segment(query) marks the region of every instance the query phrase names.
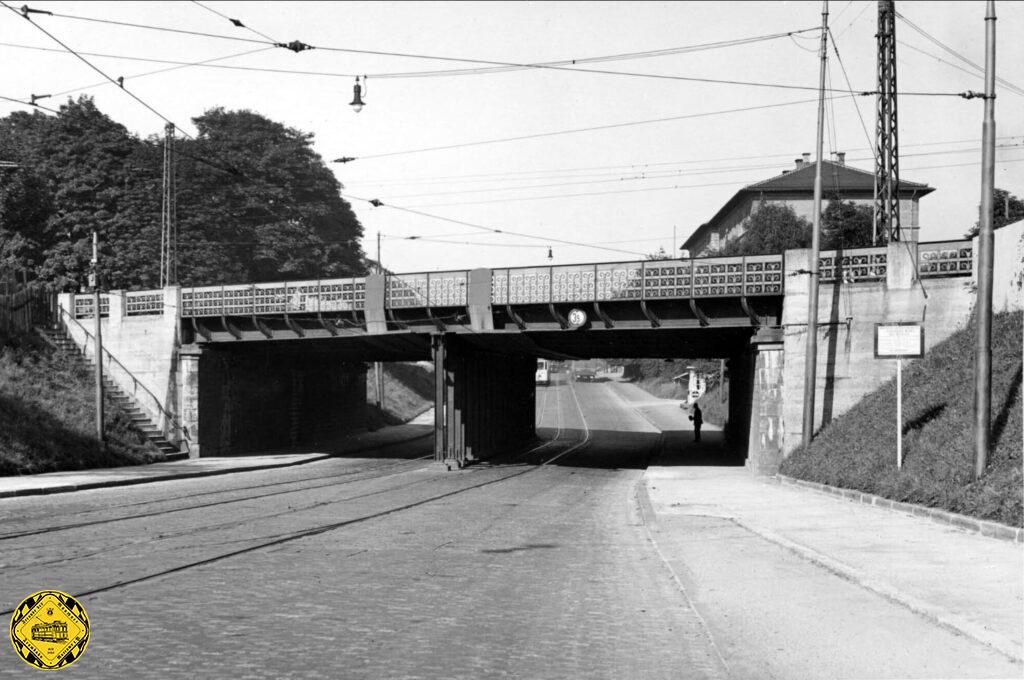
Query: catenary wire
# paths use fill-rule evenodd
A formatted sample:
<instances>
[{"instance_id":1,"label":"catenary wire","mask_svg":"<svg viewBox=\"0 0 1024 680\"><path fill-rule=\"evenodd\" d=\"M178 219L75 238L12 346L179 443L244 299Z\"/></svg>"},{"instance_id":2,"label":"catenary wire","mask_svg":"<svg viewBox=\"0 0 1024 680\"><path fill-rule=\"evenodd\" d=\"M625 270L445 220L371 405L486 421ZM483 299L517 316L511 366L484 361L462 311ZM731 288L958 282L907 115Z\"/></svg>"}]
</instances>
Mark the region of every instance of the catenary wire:
<instances>
[{"instance_id":1,"label":"catenary wire","mask_svg":"<svg viewBox=\"0 0 1024 680\"><path fill-rule=\"evenodd\" d=\"M20 104L26 106L43 110L55 114L60 113L57 110L44 106L40 104L15 98L0 95L0 99L10 102Z\"/></svg>"},{"instance_id":2,"label":"catenary wire","mask_svg":"<svg viewBox=\"0 0 1024 680\"><path fill-rule=\"evenodd\" d=\"M562 135L668 122L689 119L749 111L760 110L817 102L816 98L769 104L758 105L651 119L547 132L477 141L366 155L358 157L354 160L363 160L463 148L531 139L545 138Z\"/></svg>"},{"instance_id":3,"label":"catenary wire","mask_svg":"<svg viewBox=\"0 0 1024 680\"><path fill-rule=\"evenodd\" d=\"M659 191L702 188L720 186L736 186L738 181L667 186L661 187L652 187L591 192L566 193L538 196L516 197L471 201L461 201L410 205L409 208L427 208L504 203L557 199ZM979 161L969 163L911 167L902 169L911 171L973 166L981 163ZM996 164L1019 162L1024 160L1024 159L999 159ZM755 178L749 181L759 181Z\"/></svg>"},{"instance_id":4,"label":"catenary wire","mask_svg":"<svg viewBox=\"0 0 1024 680\"><path fill-rule=\"evenodd\" d=\"M923 37L948 53L972 67L981 74L984 75L984 68L962 54L936 38L902 14L896 10L895 16L900 19L907 25ZM1024 92L1020 87L998 76L994 79L1009 88L1013 89L1019 94Z\"/></svg>"},{"instance_id":5,"label":"catenary wire","mask_svg":"<svg viewBox=\"0 0 1024 680\"><path fill-rule=\"evenodd\" d=\"M471 75L503 72L533 68L553 68L558 66L585 63L593 63L626 59L638 59L662 56L669 54L681 54L722 47L746 44L791 34L771 34L771 35L721 43L707 43L699 45L644 52L611 55L559 61L555 62L540 62L531 66L517 67L502 67L416 72L364 74L375 79L404 78L413 78L433 75L442 76ZM267 73L345 78L352 78L361 74L353 73L216 64L197 64L181 61L99 53L79 52L84 55L128 60L181 65L198 65L221 69ZM60 50L9 43L0 43L0 45L16 48L60 52ZM263 49L274 49L275 45Z\"/></svg>"},{"instance_id":6,"label":"catenary wire","mask_svg":"<svg viewBox=\"0 0 1024 680\"><path fill-rule=\"evenodd\" d=\"M548 243L556 243L579 246L633 255L643 255L642 253L621 249L568 240L485 226L474 223L441 216L406 207L383 203L376 199L369 199L343 193L343 197L368 203L377 207L388 207L392 209L446 222L460 225L488 232L505 234L538 240Z\"/></svg>"},{"instance_id":7,"label":"catenary wire","mask_svg":"<svg viewBox=\"0 0 1024 680\"><path fill-rule=\"evenodd\" d=\"M389 200L512 191L584 185L661 180L679 177L700 177L709 175L722 174L777 168L779 164L760 164L708 169L665 171L654 173L646 173L632 177L615 177L621 173L579 176L573 181L513 186L503 186L403 194L385 194L380 197ZM901 158L979 152L978 147L954 150L901 154ZM995 147L1001 149L1024 147L1024 144L1008 144ZM872 160L872 157L852 157L847 162L855 162L865 160ZM830 146L833 153L839 148L830 137ZM599 179L583 179L586 177L593 177Z\"/></svg>"},{"instance_id":8,"label":"catenary wire","mask_svg":"<svg viewBox=\"0 0 1024 680\"><path fill-rule=\"evenodd\" d=\"M178 65L166 68L134 74L124 77L126 81L173 71L191 67L212 65L213 62L245 56L273 49L273 48L266 47L214 58L198 62L183 62ZM78 92L110 84L110 82L105 80L100 82L54 93L52 96L59 96Z\"/></svg>"},{"instance_id":9,"label":"catenary wire","mask_svg":"<svg viewBox=\"0 0 1024 680\"><path fill-rule=\"evenodd\" d=\"M171 124L180 129L173 121L165 116L149 104L119 83L113 78L100 69L65 43L37 23L33 21L27 13L23 14L2 0L0 0L0 5L21 16L27 21L54 41L64 47L67 51L112 83L119 86L119 88L147 109L166 122ZM190 138L194 139L191 135L184 130L181 130L182 134Z\"/></svg>"},{"instance_id":10,"label":"catenary wire","mask_svg":"<svg viewBox=\"0 0 1024 680\"><path fill-rule=\"evenodd\" d=\"M655 167L731 161L768 159L791 157L791 152L748 156L737 156L671 161L648 162L617 165L585 166L570 168L553 168L538 170L528 170L493 173L473 173L469 174L423 177L415 177L407 179L383 179L379 178L346 181L346 186L382 186L388 184L406 185L447 183L451 180L465 179L467 183L505 180L525 175L547 174L554 178L569 173L576 173L594 170L620 170L624 172L636 172L651 167ZM909 144L901 144L901 148L911 148L953 144L977 143L977 139L963 139L961 140L947 140ZM869 151L874 153L874 148L870 144L870 136L866 135L869 141L869 147L850 149L851 152ZM997 136L997 141L1015 139L1022 135ZM520 177L519 181L542 179L537 177Z\"/></svg>"},{"instance_id":11,"label":"catenary wire","mask_svg":"<svg viewBox=\"0 0 1024 680\"><path fill-rule=\"evenodd\" d=\"M232 18L205 4L196 0L192 0L193 3L207 11L223 18L227 20L237 27L243 28L248 31L265 39L275 43L280 42L273 38L251 27L237 19Z\"/></svg>"}]
</instances>

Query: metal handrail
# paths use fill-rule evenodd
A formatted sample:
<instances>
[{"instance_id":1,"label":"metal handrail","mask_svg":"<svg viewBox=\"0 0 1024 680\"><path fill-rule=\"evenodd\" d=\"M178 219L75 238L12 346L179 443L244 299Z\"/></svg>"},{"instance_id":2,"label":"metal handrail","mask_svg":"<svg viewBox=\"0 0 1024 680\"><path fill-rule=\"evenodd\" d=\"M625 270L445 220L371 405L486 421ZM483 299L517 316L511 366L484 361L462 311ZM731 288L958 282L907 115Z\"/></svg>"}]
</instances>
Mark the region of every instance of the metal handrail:
<instances>
[{"instance_id":1,"label":"metal handrail","mask_svg":"<svg viewBox=\"0 0 1024 680\"><path fill-rule=\"evenodd\" d=\"M187 429L166 409L158 398L143 384L138 380L134 374L130 371L105 348L101 351L111 363L115 364L132 379L134 391L141 388L153 401L160 412L167 420L173 431L180 431L182 435L181 441L185 443L186 449L190 451L189 441L190 437ZM85 334L87 339L92 339L94 346L96 345L95 338L70 312L62 307L58 307L62 317L66 316L80 328Z\"/></svg>"}]
</instances>

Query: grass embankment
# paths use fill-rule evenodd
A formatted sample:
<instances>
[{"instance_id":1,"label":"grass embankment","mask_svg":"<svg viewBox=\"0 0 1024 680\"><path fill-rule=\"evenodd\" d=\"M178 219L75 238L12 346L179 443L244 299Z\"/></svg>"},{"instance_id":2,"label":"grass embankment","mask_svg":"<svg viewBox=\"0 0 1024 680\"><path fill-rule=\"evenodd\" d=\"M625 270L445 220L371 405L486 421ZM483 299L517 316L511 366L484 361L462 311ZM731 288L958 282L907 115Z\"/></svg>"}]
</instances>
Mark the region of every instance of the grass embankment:
<instances>
[{"instance_id":1,"label":"grass embankment","mask_svg":"<svg viewBox=\"0 0 1024 680\"><path fill-rule=\"evenodd\" d=\"M110 401L106 405L107 446L101 446L95 438L94 379L91 371L42 342L27 336L0 338L0 475L10 475L139 464L161 460L161 454Z\"/></svg>"},{"instance_id":2,"label":"grass embankment","mask_svg":"<svg viewBox=\"0 0 1024 680\"><path fill-rule=\"evenodd\" d=\"M429 364L411 363L385 363L383 369L385 386L384 391L385 397L382 411L376 408L375 376L372 367L367 372L367 417L368 429L375 430L385 426L405 423L426 411L433 406L434 391L433 369Z\"/></svg>"},{"instance_id":3,"label":"grass embankment","mask_svg":"<svg viewBox=\"0 0 1024 680\"><path fill-rule=\"evenodd\" d=\"M782 463L781 473L794 477L859 490L896 500L934 507L1017 526L1024 526L1022 507L1022 313L997 314L993 320L992 347L992 429L988 471L978 482L971 482L973 466L973 362L975 338L973 324L931 349L923 358L903 367L904 469L896 471L894 432L895 384L892 380L824 428L807 452L797 451Z\"/></svg>"}]
</instances>

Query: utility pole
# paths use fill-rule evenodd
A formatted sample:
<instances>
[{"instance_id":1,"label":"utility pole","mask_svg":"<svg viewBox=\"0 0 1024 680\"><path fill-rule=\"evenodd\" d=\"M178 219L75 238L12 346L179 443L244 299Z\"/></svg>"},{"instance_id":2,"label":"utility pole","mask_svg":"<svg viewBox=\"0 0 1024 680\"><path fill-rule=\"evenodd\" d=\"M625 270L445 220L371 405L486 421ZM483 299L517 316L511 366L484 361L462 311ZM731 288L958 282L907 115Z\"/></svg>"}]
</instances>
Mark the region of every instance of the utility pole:
<instances>
[{"instance_id":1,"label":"utility pole","mask_svg":"<svg viewBox=\"0 0 1024 680\"><path fill-rule=\"evenodd\" d=\"M98 257L98 235L95 228L92 233L92 250L91 271L89 277L89 283L92 289L93 299L95 353L95 400L96 422L96 435L98 440L102 445L105 440L104 427L104 396L102 358L103 347L102 338L100 296Z\"/></svg>"},{"instance_id":2,"label":"utility pole","mask_svg":"<svg viewBox=\"0 0 1024 680\"><path fill-rule=\"evenodd\" d=\"M175 126L169 122L165 127L165 132L163 166L163 189L161 242L160 287L177 284L177 236L176 213L176 158L174 148L174 138Z\"/></svg>"},{"instance_id":3,"label":"utility pole","mask_svg":"<svg viewBox=\"0 0 1024 680\"><path fill-rule=\"evenodd\" d=\"M828 0L824 0L822 13L820 78L819 79L819 97L817 121L817 159L815 172L812 240L809 268L810 270L808 288L808 311L803 409L803 446L805 450L809 448L814 432L817 345L820 241L822 190L822 168L825 83L827 64Z\"/></svg>"},{"instance_id":4,"label":"utility pole","mask_svg":"<svg viewBox=\"0 0 1024 680\"><path fill-rule=\"evenodd\" d=\"M993 219L994 199L995 121L996 20L994 0L988 0L985 21L985 88L983 128L980 229L978 239L978 279L976 309L976 324L974 426L975 444L973 477L976 481L985 474L990 441L991 397L991 352L994 240Z\"/></svg>"},{"instance_id":5,"label":"utility pole","mask_svg":"<svg viewBox=\"0 0 1024 680\"><path fill-rule=\"evenodd\" d=\"M901 241L899 200L899 164L898 147L895 12L894 0L878 0L877 66L876 135L875 198L873 224L873 243L878 246L878 242Z\"/></svg>"},{"instance_id":6,"label":"utility pole","mask_svg":"<svg viewBox=\"0 0 1024 680\"><path fill-rule=\"evenodd\" d=\"M375 391L378 410L383 410L384 398L384 383L382 367L382 363L378 361L374 363L375 379ZM381 261L381 234L378 230L376 243L377 247L377 275L383 274L383 269Z\"/></svg>"}]
</instances>

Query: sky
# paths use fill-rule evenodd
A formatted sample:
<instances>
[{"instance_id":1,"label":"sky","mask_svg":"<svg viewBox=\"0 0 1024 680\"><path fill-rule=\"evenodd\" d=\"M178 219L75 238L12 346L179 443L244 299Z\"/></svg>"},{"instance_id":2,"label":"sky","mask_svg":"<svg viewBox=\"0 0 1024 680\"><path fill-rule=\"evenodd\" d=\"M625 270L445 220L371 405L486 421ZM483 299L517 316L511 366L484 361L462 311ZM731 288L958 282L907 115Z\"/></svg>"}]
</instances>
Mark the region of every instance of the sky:
<instances>
[{"instance_id":1,"label":"sky","mask_svg":"<svg viewBox=\"0 0 1024 680\"><path fill-rule=\"evenodd\" d=\"M191 135L192 118L211 108L249 109L314 136L314 148L332 167L364 228L364 250L375 257L379 233L383 265L397 272L631 260L662 249L670 253L744 185L776 176L804 152L815 156L821 2L206 2L19 2L55 15L31 14L31 20L0 6L0 96L28 101L30 95L52 94L38 103L55 109L70 96L91 95L101 110L139 136L161 135L166 118ZM897 44L901 179L928 184L937 190L920 201L921 240L958 239L976 220L980 195L983 100L943 95L985 88L980 73L962 59L984 65L984 2L906 2L897 0ZM875 89L877 3L873 0L828 2L830 38L824 158L845 150L849 166L873 170L874 97L848 94ZM996 185L1024 198L1024 96L998 84ZM1024 3L998 2L997 76L1024 88L1024 40ZM125 77L123 91L57 44L56 37L110 77ZM368 77L359 114L349 107L356 75ZM569 61L559 68L495 68L492 63L527 65ZM204 36L111 24L125 22L210 34ZM297 52L270 45L298 40L315 48ZM143 59L189 63L217 59L208 65L179 67ZM26 106L0 99L0 116ZM695 79L741 81L758 85L703 82ZM329 163L338 157L355 157L350 163Z\"/></svg>"}]
</instances>

